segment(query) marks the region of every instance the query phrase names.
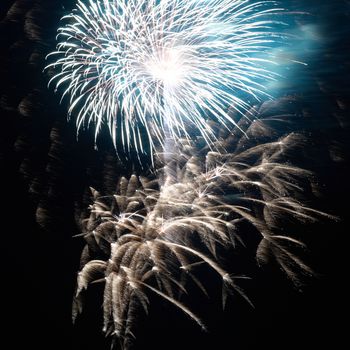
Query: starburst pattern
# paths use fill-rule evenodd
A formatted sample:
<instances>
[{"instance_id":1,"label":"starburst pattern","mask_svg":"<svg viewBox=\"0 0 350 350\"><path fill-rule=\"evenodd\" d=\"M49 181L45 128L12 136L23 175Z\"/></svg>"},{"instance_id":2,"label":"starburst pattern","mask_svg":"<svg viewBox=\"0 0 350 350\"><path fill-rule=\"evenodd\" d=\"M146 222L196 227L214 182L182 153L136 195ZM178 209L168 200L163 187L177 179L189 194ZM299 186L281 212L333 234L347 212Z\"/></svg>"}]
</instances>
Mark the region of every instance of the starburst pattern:
<instances>
[{"instance_id":1,"label":"starburst pattern","mask_svg":"<svg viewBox=\"0 0 350 350\"><path fill-rule=\"evenodd\" d=\"M62 19L67 24L59 29L57 51L52 53L57 59L47 67L55 67L59 69L52 79L65 97L69 98L69 114L75 112L78 130L90 123L94 125L96 137L104 123L108 126L114 142L139 153L153 151L158 143L164 145L165 134L175 140L193 137L193 133L199 132L210 146L215 145L215 135L207 119L213 119L231 129L238 124L228 111L229 107L244 113L249 109L248 100L269 96L262 83L277 78L271 67L274 62L271 46L282 37L274 28L280 24L276 15L283 11L274 1L224 0L90 0L86 2L78 1L76 10Z\"/></svg>"}]
</instances>

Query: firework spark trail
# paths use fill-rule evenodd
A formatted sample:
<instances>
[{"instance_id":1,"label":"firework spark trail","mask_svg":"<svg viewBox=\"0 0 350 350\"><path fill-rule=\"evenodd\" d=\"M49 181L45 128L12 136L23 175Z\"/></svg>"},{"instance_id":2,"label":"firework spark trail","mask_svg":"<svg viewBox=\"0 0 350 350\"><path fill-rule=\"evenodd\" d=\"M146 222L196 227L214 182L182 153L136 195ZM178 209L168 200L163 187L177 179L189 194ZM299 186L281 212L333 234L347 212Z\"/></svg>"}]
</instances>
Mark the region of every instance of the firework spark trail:
<instances>
[{"instance_id":1,"label":"firework spark trail","mask_svg":"<svg viewBox=\"0 0 350 350\"><path fill-rule=\"evenodd\" d=\"M158 171L157 176L122 178L117 193L112 197L103 197L93 189L94 202L91 208L91 214L84 224L85 237L88 243L82 254L81 270L78 276L77 298L75 303L74 316L81 311L80 294L92 281L105 280L104 305L104 331L119 338L127 349L133 336L133 328L137 313L143 308L147 311L149 307L149 293L153 292L178 307L202 327L204 322L177 298L182 293L186 291L186 282L192 279L195 285L206 294L206 287L196 274L197 265L203 265L211 269L222 279L224 295L233 290L247 298L238 286L232 273L222 263L217 248L233 249L247 238L243 235L253 230L241 230L241 223L249 223L261 236L261 241L257 249L257 259L260 264L266 263L271 255L292 280L298 280L297 270L311 273L310 269L295 253L295 248L304 244L282 230L279 224L279 218L291 218L302 221L313 221L324 214L301 204L295 197L303 193L303 182L311 180L311 173L283 161L285 152L303 141L303 136L293 133L282 137L278 140L248 147L243 151L236 147L224 155L207 149L201 150L182 139L181 153L176 150L171 157L160 154L165 163L163 169ZM238 270L238 275L246 273Z\"/></svg>"},{"instance_id":2,"label":"firework spark trail","mask_svg":"<svg viewBox=\"0 0 350 350\"><path fill-rule=\"evenodd\" d=\"M223 0L107 0L100 1L89 0L88 2L78 1L76 10L62 19L67 24L59 29L57 50L51 54L57 59L48 67L56 67L59 71L51 79L69 100L69 114L74 112L78 130L90 123L94 124L96 138L103 124L107 124L115 144L122 144L126 150L134 149L138 152L153 152L157 143L164 144L164 129L168 128L170 136L174 141L183 138L190 139L194 129L199 131L209 145L214 145L215 135L207 119L214 119L231 130L237 123L227 110L231 107L241 112L249 110L248 97L255 99L268 96L262 83L277 77L270 67L274 61L269 49L283 37L272 28L281 24L276 19L283 11L275 1Z\"/></svg>"}]
</instances>

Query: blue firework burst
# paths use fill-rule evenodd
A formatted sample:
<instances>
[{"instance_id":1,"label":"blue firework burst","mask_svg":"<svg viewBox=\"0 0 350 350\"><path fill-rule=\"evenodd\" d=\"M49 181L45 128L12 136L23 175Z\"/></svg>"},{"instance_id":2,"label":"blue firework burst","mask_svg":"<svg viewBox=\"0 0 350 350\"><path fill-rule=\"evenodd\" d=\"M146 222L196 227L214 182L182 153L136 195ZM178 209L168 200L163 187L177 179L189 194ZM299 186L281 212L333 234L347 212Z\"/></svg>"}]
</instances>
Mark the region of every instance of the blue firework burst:
<instances>
[{"instance_id":1,"label":"blue firework burst","mask_svg":"<svg viewBox=\"0 0 350 350\"><path fill-rule=\"evenodd\" d=\"M61 20L66 24L59 29L57 50L52 53L56 60L47 66L57 68L52 80L58 89L69 98L69 114L75 114L78 129L93 122L96 136L104 125L108 125L114 144L122 144L126 150L133 149L140 153L152 151L167 138L177 140L184 137L190 139L192 131L196 129L210 147L215 141L215 135L208 120L214 119L229 129L237 126L232 114L228 112L230 108L242 113L249 109L248 98L258 99L269 95L262 83L277 78L271 67L274 60L270 51L272 44L282 37L272 29L277 24L276 15L284 11L275 1L228 0L89 0L85 2L79 0L76 9Z\"/></svg>"}]
</instances>

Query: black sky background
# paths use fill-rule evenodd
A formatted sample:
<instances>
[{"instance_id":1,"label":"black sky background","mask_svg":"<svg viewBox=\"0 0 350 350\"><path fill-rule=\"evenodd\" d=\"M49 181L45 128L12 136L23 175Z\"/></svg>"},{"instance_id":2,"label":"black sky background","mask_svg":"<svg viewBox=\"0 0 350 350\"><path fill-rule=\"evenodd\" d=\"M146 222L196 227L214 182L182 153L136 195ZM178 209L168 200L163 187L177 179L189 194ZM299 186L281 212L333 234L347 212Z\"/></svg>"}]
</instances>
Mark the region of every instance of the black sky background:
<instances>
[{"instance_id":1,"label":"black sky background","mask_svg":"<svg viewBox=\"0 0 350 350\"><path fill-rule=\"evenodd\" d=\"M132 162L121 165L115 157L108 137L101 137L95 151L91 131L84 132L77 143L74 122L67 122L65 105L59 105L59 98L46 88L47 78L42 72L46 54L53 50L59 18L75 4L73 0L0 0L0 93L1 139L0 143L2 209L1 213L2 287L3 295L2 319L5 324L3 343L8 338L8 349L34 348L39 349L109 349L109 342L102 333L101 300L98 296L101 288L97 286L87 295L88 303L84 314L73 328L71 321L71 303L83 240L71 238L80 231L74 220L89 203L88 186L92 186L106 193L112 193L118 175L131 173L133 167ZM243 287L254 302L254 309L238 297L231 298L225 312L220 311L219 297L213 289L213 298L208 300L194 293L190 303L202 313L209 326L209 333L202 332L183 315L163 301L154 300L149 318L141 316L135 349L235 349L240 350L261 348L276 349L292 349L341 348L346 335L345 325L349 298L345 287L348 278L346 237L349 230L348 214L349 200L349 92L349 38L350 2L341 0L292 0L281 2L291 7L310 12L311 16L301 18L300 22L316 24L320 27L317 51L307 69L307 79L296 76L293 84L294 94L302 97L307 114L312 120L313 169L317 175L324 194L318 201L319 208L341 217L337 223L327 221L314 225L306 238L309 250L306 257L317 272L316 278L308 278L303 289L295 287L274 267L258 272L251 266L254 278Z\"/></svg>"}]
</instances>

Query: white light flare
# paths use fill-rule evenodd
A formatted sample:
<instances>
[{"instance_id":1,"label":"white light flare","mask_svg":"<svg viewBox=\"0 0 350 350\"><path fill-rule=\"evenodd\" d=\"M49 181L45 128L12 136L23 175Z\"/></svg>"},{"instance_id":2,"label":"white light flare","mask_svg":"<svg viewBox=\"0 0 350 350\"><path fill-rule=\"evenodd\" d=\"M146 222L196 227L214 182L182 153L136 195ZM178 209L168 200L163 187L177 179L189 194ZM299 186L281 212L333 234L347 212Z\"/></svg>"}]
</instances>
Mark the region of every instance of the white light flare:
<instances>
[{"instance_id":1,"label":"white light flare","mask_svg":"<svg viewBox=\"0 0 350 350\"><path fill-rule=\"evenodd\" d=\"M155 81L159 81L163 85L166 87L175 87L180 85L181 80L185 78L185 71L184 66L179 53L175 50L165 50L160 53L160 57L153 58L146 64L146 68L150 73Z\"/></svg>"}]
</instances>

